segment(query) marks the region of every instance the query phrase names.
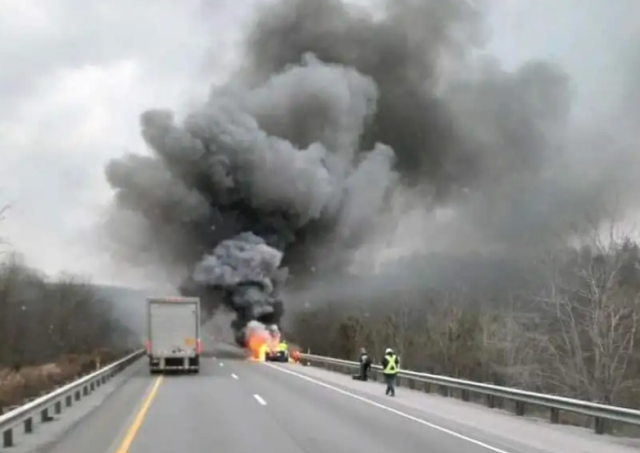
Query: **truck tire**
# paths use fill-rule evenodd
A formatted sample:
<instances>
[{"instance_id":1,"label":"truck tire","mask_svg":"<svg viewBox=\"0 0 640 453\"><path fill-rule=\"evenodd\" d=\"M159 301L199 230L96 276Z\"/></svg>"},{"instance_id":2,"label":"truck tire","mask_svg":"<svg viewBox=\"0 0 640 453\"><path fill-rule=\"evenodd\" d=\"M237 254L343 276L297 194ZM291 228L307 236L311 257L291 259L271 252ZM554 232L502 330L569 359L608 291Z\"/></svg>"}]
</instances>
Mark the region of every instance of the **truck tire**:
<instances>
[{"instance_id":1,"label":"truck tire","mask_svg":"<svg viewBox=\"0 0 640 453\"><path fill-rule=\"evenodd\" d=\"M192 374L198 374L200 370L200 356L195 356L189 363L190 367L187 371L187 373Z\"/></svg>"}]
</instances>

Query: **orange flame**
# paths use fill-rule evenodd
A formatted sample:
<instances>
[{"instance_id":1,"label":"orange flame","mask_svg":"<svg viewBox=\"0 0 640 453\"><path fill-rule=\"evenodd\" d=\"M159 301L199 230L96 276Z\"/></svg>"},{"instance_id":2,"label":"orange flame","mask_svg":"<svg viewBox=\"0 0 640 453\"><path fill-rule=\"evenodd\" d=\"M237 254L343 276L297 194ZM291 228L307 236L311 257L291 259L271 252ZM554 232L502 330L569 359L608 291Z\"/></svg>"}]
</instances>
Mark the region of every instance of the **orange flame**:
<instances>
[{"instance_id":1,"label":"orange flame","mask_svg":"<svg viewBox=\"0 0 640 453\"><path fill-rule=\"evenodd\" d=\"M263 349L263 347L266 343L266 338L261 332L255 331L249 334L246 343L246 347L250 355L250 359L258 361L264 361L264 357L261 357Z\"/></svg>"},{"instance_id":2,"label":"orange flame","mask_svg":"<svg viewBox=\"0 0 640 453\"><path fill-rule=\"evenodd\" d=\"M253 329L248 332L245 346L251 360L260 361L264 361L266 353L277 350L278 345L280 341L280 334L277 332L270 332L264 329Z\"/></svg>"}]
</instances>

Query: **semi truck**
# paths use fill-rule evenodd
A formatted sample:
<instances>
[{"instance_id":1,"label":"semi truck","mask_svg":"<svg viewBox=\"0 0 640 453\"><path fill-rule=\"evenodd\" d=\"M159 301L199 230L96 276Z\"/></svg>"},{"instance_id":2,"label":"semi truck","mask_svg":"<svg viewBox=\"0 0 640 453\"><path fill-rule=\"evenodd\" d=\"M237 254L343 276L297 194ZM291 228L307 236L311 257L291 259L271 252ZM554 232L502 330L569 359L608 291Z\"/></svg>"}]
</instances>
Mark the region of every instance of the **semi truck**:
<instances>
[{"instance_id":1,"label":"semi truck","mask_svg":"<svg viewBox=\"0 0 640 453\"><path fill-rule=\"evenodd\" d=\"M170 370L182 371L189 373L199 373L202 348L200 336L200 299L196 297L148 297L147 302L147 338L146 349L149 362L150 373L155 374Z\"/></svg>"}]
</instances>

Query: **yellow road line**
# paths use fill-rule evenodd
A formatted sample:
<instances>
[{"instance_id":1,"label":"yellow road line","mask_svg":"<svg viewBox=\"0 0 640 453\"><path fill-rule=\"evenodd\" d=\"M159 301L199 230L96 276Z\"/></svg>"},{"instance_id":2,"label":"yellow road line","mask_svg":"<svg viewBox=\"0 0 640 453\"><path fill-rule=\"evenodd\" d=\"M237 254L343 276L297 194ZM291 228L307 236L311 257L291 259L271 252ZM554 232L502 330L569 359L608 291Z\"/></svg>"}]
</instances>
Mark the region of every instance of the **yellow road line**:
<instances>
[{"instance_id":1,"label":"yellow road line","mask_svg":"<svg viewBox=\"0 0 640 453\"><path fill-rule=\"evenodd\" d=\"M115 453L127 453L141 426L149 409L149 408L155 397L159 387L162 382L163 377L159 376L156 380L151 390L144 400L142 405L128 429L123 439Z\"/></svg>"}]
</instances>

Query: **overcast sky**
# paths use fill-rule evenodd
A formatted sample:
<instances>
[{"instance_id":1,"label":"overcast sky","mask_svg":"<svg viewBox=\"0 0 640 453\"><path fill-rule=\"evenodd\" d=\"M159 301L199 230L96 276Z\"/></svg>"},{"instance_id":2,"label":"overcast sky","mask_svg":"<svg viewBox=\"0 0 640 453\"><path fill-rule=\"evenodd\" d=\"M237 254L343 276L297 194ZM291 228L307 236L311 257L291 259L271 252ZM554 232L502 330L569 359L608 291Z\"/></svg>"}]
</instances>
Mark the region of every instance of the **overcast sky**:
<instances>
[{"instance_id":1,"label":"overcast sky","mask_svg":"<svg viewBox=\"0 0 640 453\"><path fill-rule=\"evenodd\" d=\"M138 115L148 107L168 107L181 111L204 96L208 82L222 80L238 58L237 41L257 0L0 0L0 202L13 204L0 229L2 235L34 265L52 274L65 270L90 274L100 281L130 283L135 279L95 246L95 225L110 194L102 173L105 161L126 151L144 151L138 128ZM489 50L510 66L536 55L561 61L573 75L578 74L585 109L598 108L598 92L615 90L614 80L603 77L616 55L606 48L612 37L638 35L638 29L627 20L634 0L501 0L492 15L492 39Z\"/></svg>"}]
</instances>

